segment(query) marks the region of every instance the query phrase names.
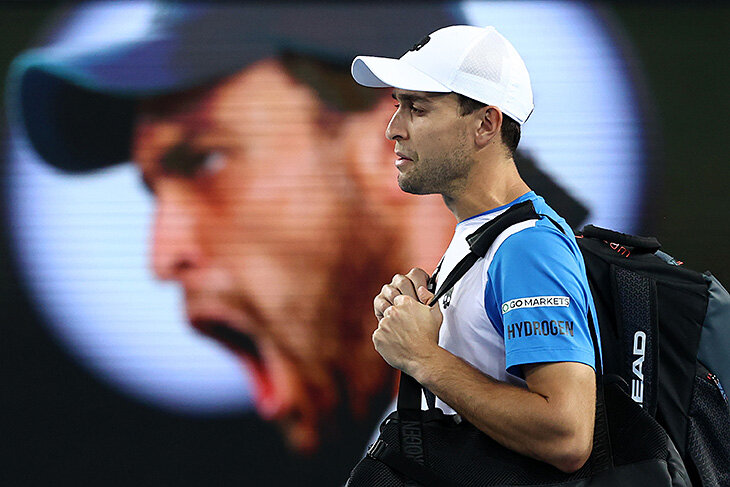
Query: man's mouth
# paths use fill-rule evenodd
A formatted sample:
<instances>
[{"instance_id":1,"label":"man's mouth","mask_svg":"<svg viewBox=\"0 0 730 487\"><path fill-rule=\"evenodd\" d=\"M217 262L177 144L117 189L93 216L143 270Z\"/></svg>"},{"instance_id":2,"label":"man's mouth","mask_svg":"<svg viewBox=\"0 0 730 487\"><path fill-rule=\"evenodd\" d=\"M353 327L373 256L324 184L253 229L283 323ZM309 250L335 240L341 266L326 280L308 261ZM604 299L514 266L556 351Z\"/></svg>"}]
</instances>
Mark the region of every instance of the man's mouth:
<instances>
[{"instance_id":1,"label":"man's mouth","mask_svg":"<svg viewBox=\"0 0 730 487\"><path fill-rule=\"evenodd\" d=\"M226 320L199 319L190 321L194 328L203 334L216 340L230 350L239 358L251 375L254 382L255 398L257 412L263 419L276 421L283 427L292 446L300 452L308 452L316 448L318 441L316 414L313 403L301 395L302 384L299 383L295 368L288 361L277 346L273 346L271 341L240 330Z\"/></svg>"},{"instance_id":2,"label":"man's mouth","mask_svg":"<svg viewBox=\"0 0 730 487\"><path fill-rule=\"evenodd\" d=\"M403 167L413 162L413 159L404 153L399 151L395 151L397 158L395 161L395 165L399 170Z\"/></svg>"},{"instance_id":3,"label":"man's mouth","mask_svg":"<svg viewBox=\"0 0 730 487\"><path fill-rule=\"evenodd\" d=\"M272 406L275 401L275 389L255 339L250 334L237 330L226 321L216 320L196 320L191 323L195 329L224 345L243 361L245 365L252 374L255 384L257 410L267 419L276 419L278 411Z\"/></svg>"},{"instance_id":4,"label":"man's mouth","mask_svg":"<svg viewBox=\"0 0 730 487\"><path fill-rule=\"evenodd\" d=\"M210 337L217 340L237 352L244 353L252 357L258 358L258 349L253 339L248 334L237 331L225 322L219 321L210 321L202 322L203 320L193 323L194 327Z\"/></svg>"}]
</instances>

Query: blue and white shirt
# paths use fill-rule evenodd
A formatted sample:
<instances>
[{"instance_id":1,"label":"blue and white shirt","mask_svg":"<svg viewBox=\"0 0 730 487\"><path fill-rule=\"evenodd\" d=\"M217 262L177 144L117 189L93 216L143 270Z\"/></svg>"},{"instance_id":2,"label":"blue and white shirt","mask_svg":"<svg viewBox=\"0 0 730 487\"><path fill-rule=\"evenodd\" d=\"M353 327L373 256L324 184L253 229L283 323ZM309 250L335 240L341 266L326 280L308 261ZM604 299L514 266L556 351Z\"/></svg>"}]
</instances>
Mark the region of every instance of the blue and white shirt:
<instances>
[{"instance_id":1,"label":"blue and white shirt","mask_svg":"<svg viewBox=\"0 0 730 487\"><path fill-rule=\"evenodd\" d=\"M469 251L466 237L516 203L531 200L537 213L549 216L564 228L565 235L547 218L522 222L507 229L496 239L484 258L478 260L474 265L439 302L444 318L440 331L439 345L470 363L493 378L521 386L525 385L519 365L535 363L558 362L579 362L594 367L594 356L587 315L589 309L596 315L587 280L584 262L570 227L541 197L529 192L509 204L472 217L456 225L454 237L444 255L437 279L443 280ZM449 406L437 399L437 405L448 414L455 413Z\"/></svg>"}]
</instances>

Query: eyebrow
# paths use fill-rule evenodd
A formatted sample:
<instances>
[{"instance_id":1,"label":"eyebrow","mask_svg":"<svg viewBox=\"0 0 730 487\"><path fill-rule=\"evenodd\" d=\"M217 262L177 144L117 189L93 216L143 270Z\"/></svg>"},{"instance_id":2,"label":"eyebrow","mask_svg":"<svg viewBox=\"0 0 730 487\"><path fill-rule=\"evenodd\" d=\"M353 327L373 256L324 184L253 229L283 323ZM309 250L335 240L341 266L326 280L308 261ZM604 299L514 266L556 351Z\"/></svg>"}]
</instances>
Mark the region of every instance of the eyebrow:
<instances>
[{"instance_id":1,"label":"eyebrow","mask_svg":"<svg viewBox=\"0 0 730 487\"><path fill-rule=\"evenodd\" d=\"M421 95L401 94L396 96L395 92L390 94L392 98L397 101L406 101L412 103L416 102L427 103L432 103L432 98L437 97L445 96L451 93L434 93L425 96Z\"/></svg>"},{"instance_id":2,"label":"eyebrow","mask_svg":"<svg viewBox=\"0 0 730 487\"><path fill-rule=\"evenodd\" d=\"M168 148L158 161L163 173L190 178L205 160L205 154L194 149L187 140L179 142ZM142 184L150 193L155 194L153 182L153 178L143 171L141 174Z\"/></svg>"}]
</instances>

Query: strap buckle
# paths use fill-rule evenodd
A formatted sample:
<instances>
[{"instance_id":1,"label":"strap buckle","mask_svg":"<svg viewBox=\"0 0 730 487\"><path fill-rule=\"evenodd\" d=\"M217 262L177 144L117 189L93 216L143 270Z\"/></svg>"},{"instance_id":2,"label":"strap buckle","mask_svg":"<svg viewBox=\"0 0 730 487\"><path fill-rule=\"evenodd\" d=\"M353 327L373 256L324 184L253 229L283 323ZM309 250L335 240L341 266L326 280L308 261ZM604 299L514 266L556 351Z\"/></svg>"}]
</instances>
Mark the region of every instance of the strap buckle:
<instances>
[{"instance_id":1,"label":"strap buckle","mask_svg":"<svg viewBox=\"0 0 730 487\"><path fill-rule=\"evenodd\" d=\"M378 439L375 443L371 444L367 451L367 455L372 458L377 459L381 456L383 452L387 447L387 443L380 439Z\"/></svg>"}]
</instances>

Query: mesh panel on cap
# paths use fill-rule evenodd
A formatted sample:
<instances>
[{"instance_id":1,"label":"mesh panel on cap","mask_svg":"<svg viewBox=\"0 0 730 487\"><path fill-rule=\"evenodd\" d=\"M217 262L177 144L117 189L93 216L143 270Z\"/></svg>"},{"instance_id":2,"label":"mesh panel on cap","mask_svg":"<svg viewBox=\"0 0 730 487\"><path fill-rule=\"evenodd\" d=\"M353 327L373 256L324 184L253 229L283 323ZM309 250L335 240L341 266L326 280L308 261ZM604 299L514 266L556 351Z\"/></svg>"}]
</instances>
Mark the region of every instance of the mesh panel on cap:
<instances>
[{"instance_id":1,"label":"mesh panel on cap","mask_svg":"<svg viewBox=\"0 0 730 487\"><path fill-rule=\"evenodd\" d=\"M506 55L506 47L500 35L494 31L490 31L477 42L472 47L463 60L459 70L497 83L501 83L503 59Z\"/></svg>"}]
</instances>

